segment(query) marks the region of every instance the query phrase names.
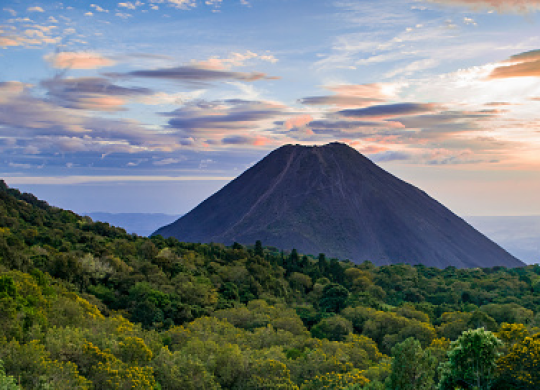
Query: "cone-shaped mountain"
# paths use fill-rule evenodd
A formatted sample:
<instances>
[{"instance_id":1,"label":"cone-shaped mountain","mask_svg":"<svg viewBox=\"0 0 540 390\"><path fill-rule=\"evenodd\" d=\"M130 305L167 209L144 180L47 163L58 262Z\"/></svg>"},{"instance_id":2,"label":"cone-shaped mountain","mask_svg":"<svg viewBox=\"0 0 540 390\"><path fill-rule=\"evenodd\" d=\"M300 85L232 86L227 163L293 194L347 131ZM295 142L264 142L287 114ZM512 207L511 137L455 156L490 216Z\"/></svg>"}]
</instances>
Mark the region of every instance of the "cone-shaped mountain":
<instances>
[{"instance_id":1,"label":"cone-shaped mountain","mask_svg":"<svg viewBox=\"0 0 540 390\"><path fill-rule=\"evenodd\" d=\"M301 253L314 254L324 253L328 256L359 262L369 260L378 265L394 263L419 263L440 268L455 266L460 268L502 266L511 267L522 266L522 263L424 192L390 174L349 146L337 142L322 146L286 145L276 150L175 222L159 229L154 233L188 242L204 242L253 244L258 239L264 244L284 249L297 248Z\"/></svg>"}]
</instances>

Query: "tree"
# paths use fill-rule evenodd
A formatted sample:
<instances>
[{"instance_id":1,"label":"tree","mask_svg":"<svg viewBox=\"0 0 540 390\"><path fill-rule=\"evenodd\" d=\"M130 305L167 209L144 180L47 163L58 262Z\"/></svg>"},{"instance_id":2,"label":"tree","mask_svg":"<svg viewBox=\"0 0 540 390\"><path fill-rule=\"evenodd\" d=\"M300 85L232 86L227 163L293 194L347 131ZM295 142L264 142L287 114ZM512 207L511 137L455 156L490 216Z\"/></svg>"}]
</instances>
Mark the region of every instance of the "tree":
<instances>
[{"instance_id":1,"label":"tree","mask_svg":"<svg viewBox=\"0 0 540 390\"><path fill-rule=\"evenodd\" d=\"M324 275L328 268L328 263L326 257L324 253L320 253L318 257L318 267L321 273Z\"/></svg>"},{"instance_id":2,"label":"tree","mask_svg":"<svg viewBox=\"0 0 540 390\"><path fill-rule=\"evenodd\" d=\"M492 389L496 378L496 362L500 355L498 351L503 344L492 332L488 331L482 328L463 332L459 339L451 343L450 351L448 353L449 360L444 365L441 380L439 386L439 390L453 390L456 388L475 388L479 390L488 390Z\"/></svg>"},{"instance_id":3,"label":"tree","mask_svg":"<svg viewBox=\"0 0 540 390\"><path fill-rule=\"evenodd\" d=\"M259 256L263 258L264 258L264 253L262 243L260 240L257 240L255 244L254 253L255 256Z\"/></svg>"},{"instance_id":4,"label":"tree","mask_svg":"<svg viewBox=\"0 0 540 390\"><path fill-rule=\"evenodd\" d=\"M343 341L351 333L353 328L351 322L342 316L337 315L335 316L323 319L316 325L312 328L311 332L314 337L321 338L326 338L331 341Z\"/></svg>"},{"instance_id":5,"label":"tree","mask_svg":"<svg viewBox=\"0 0 540 390\"><path fill-rule=\"evenodd\" d=\"M526 337L520 342L512 346L507 355L498 360L499 384L499 389L506 389L514 387L519 389L528 390L533 390L537 389L540 382L540 336L536 335L532 337Z\"/></svg>"},{"instance_id":6,"label":"tree","mask_svg":"<svg viewBox=\"0 0 540 390\"><path fill-rule=\"evenodd\" d=\"M337 313L341 311L346 305L347 300L349 295L349 291L344 287L338 284L329 284L324 287L323 291L323 295L319 301L319 305L322 310L328 312L333 312Z\"/></svg>"},{"instance_id":7,"label":"tree","mask_svg":"<svg viewBox=\"0 0 540 390\"><path fill-rule=\"evenodd\" d=\"M393 347L392 352L393 359L392 364L392 370L390 375L386 382L386 386L388 390L429 390L433 388L436 364L436 360L429 351L423 351L419 341L411 337Z\"/></svg>"},{"instance_id":8,"label":"tree","mask_svg":"<svg viewBox=\"0 0 540 390\"><path fill-rule=\"evenodd\" d=\"M19 390L20 388L16 383L14 378L10 376L6 376L2 361L0 359L0 390Z\"/></svg>"}]
</instances>

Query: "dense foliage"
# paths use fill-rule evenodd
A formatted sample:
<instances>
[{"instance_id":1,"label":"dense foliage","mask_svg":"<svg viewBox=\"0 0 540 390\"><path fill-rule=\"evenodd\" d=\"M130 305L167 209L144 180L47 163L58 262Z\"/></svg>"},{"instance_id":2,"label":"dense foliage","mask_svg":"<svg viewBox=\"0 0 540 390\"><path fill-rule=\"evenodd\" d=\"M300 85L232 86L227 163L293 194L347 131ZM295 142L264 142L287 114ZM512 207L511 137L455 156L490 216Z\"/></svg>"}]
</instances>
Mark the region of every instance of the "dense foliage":
<instances>
[{"instance_id":1,"label":"dense foliage","mask_svg":"<svg viewBox=\"0 0 540 390\"><path fill-rule=\"evenodd\" d=\"M399 265L376 267L368 262L358 265L320 256L305 256L293 251L287 254L257 242L254 246L182 243L174 239L138 237L122 230L48 205L33 196L11 189L0 182L0 389L323 389L434 389L438 388L537 389L540 385L540 328L540 266L460 270L452 267L442 270L421 266ZM483 363L473 367L464 362Z\"/></svg>"}]
</instances>

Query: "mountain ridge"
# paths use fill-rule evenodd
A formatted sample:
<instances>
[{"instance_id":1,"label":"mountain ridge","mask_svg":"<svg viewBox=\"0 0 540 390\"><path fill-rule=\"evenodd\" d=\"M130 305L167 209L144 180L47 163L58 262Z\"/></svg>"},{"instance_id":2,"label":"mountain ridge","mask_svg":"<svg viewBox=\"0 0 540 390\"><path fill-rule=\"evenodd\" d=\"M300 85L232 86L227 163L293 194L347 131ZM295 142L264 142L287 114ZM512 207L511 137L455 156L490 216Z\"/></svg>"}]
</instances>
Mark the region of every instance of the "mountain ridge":
<instances>
[{"instance_id":1,"label":"mountain ridge","mask_svg":"<svg viewBox=\"0 0 540 390\"><path fill-rule=\"evenodd\" d=\"M157 230L154 234L175 237L183 241L251 244L260 239L265 244L287 249L295 248L305 253L315 254L322 252L330 256L360 262L368 259L378 265L402 262L415 264L420 263L441 268L451 265L462 268L502 265L513 267L523 264L420 189L390 174L349 146L338 142L320 146L285 145L277 149L178 220Z\"/></svg>"}]
</instances>

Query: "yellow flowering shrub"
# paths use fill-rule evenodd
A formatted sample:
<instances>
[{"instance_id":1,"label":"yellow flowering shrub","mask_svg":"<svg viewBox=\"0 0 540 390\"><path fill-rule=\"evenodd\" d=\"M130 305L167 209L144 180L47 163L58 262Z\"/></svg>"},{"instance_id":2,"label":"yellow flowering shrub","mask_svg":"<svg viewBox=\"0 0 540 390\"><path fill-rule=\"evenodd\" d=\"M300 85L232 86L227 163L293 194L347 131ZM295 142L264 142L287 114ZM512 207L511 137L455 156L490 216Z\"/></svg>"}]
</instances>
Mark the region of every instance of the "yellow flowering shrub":
<instances>
[{"instance_id":1,"label":"yellow flowering shrub","mask_svg":"<svg viewBox=\"0 0 540 390\"><path fill-rule=\"evenodd\" d=\"M537 389L540 382L540 336L536 335L532 337L526 337L521 342L514 344L506 355L500 358L497 362L497 370L502 382L507 381L522 389L530 390Z\"/></svg>"},{"instance_id":2,"label":"yellow flowering shrub","mask_svg":"<svg viewBox=\"0 0 540 390\"><path fill-rule=\"evenodd\" d=\"M286 365L279 361L271 359L264 360L258 360L254 362L247 388L261 390L298 390L298 387L292 382L290 372Z\"/></svg>"},{"instance_id":3,"label":"yellow flowering shrub","mask_svg":"<svg viewBox=\"0 0 540 390\"><path fill-rule=\"evenodd\" d=\"M84 345L84 351L87 358L88 370L88 378L92 380L96 388L107 390L139 389L144 390L152 390L155 386L155 381L152 367L147 367L129 366L118 359L107 350L103 351L88 341Z\"/></svg>"},{"instance_id":4,"label":"yellow flowering shrub","mask_svg":"<svg viewBox=\"0 0 540 390\"><path fill-rule=\"evenodd\" d=\"M77 366L71 362L64 362L56 360L52 360L48 351L36 339L24 345L14 340L0 347L0 357L4 362L6 373L16 378L20 383L23 388L40 388L40 386L47 385L56 390L69 390L74 389L83 390L92 388L90 382L80 375Z\"/></svg>"},{"instance_id":5,"label":"yellow flowering shrub","mask_svg":"<svg viewBox=\"0 0 540 390\"><path fill-rule=\"evenodd\" d=\"M366 386L370 381L361 373L363 371L355 370L345 373L336 373L334 372L318 376L311 380L307 381L302 385L301 390L320 390L325 389L340 390L351 385Z\"/></svg>"}]
</instances>

